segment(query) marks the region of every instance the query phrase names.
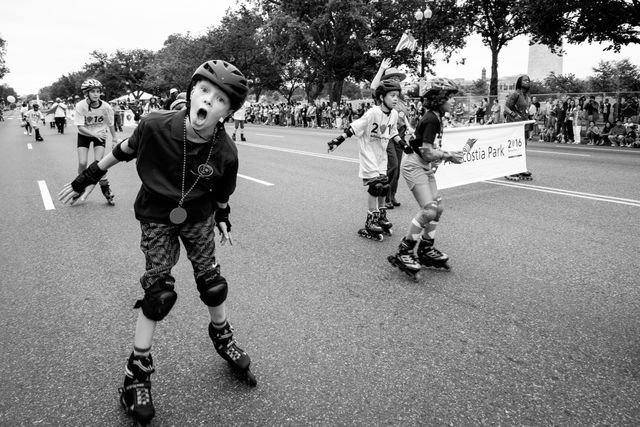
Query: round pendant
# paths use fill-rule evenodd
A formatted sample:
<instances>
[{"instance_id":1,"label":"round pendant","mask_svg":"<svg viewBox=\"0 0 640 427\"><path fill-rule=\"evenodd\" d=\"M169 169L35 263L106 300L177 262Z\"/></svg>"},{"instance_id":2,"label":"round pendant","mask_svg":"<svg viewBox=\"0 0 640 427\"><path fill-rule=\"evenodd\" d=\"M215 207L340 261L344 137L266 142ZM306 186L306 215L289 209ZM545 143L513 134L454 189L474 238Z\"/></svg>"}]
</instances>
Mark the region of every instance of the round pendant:
<instances>
[{"instance_id":1,"label":"round pendant","mask_svg":"<svg viewBox=\"0 0 640 427\"><path fill-rule=\"evenodd\" d=\"M182 223L186 220L187 216L187 211L183 208L179 206L170 211L169 218L172 223L177 225Z\"/></svg>"}]
</instances>

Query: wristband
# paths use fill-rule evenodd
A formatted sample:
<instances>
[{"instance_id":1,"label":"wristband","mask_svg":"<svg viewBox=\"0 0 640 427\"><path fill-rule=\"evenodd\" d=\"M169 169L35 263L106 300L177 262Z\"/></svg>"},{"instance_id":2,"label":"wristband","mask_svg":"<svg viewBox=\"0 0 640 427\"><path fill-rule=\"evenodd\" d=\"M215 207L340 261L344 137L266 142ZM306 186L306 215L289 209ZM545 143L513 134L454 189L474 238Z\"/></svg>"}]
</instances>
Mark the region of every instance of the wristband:
<instances>
[{"instance_id":1,"label":"wristband","mask_svg":"<svg viewBox=\"0 0 640 427\"><path fill-rule=\"evenodd\" d=\"M98 165L98 161L94 161L89 167L82 172L72 181L71 185L74 191L78 193L82 193L89 185L93 185L97 184L100 179L106 174L106 170L101 170Z\"/></svg>"},{"instance_id":2,"label":"wristband","mask_svg":"<svg viewBox=\"0 0 640 427\"><path fill-rule=\"evenodd\" d=\"M222 229L220 225L221 223L225 223L227 227L227 232L231 232L231 224L229 220L230 208L229 204L224 208L219 208L215 210L214 216L214 220L216 223L218 229L222 234Z\"/></svg>"}]
</instances>

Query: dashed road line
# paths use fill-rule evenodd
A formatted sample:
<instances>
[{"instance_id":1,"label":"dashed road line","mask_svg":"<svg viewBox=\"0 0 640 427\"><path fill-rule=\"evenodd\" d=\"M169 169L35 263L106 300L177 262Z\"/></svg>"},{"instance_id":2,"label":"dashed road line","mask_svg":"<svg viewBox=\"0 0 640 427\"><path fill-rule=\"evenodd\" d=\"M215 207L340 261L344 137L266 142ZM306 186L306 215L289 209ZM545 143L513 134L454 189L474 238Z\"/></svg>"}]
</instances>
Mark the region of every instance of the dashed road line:
<instances>
[{"instance_id":1,"label":"dashed road line","mask_svg":"<svg viewBox=\"0 0 640 427\"><path fill-rule=\"evenodd\" d=\"M245 175L239 174L237 174L238 177L249 180L255 182L259 183L266 186L274 186L275 184L265 181L251 177Z\"/></svg>"},{"instance_id":2,"label":"dashed road line","mask_svg":"<svg viewBox=\"0 0 640 427\"><path fill-rule=\"evenodd\" d=\"M38 181L37 181L43 201L45 209L46 210L55 210L55 206L54 205L50 194L46 183L44 180L40 180Z\"/></svg>"},{"instance_id":3,"label":"dashed road line","mask_svg":"<svg viewBox=\"0 0 640 427\"><path fill-rule=\"evenodd\" d=\"M303 155L321 158L336 160L354 163L359 163L358 159L338 156L327 154L317 153L299 150L289 149L280 147L276 147L265 145L243 142L241 143L237 143L238 146L246 146L271 150Z\"/></svg>"}]
</instances>

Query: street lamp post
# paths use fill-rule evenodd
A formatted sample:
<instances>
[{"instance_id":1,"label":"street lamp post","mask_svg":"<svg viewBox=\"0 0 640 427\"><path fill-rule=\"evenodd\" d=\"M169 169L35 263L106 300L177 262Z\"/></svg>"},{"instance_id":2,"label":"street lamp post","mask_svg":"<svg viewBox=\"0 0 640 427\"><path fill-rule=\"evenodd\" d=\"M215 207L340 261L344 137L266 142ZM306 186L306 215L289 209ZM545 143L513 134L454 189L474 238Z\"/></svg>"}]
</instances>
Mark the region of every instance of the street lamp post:
<instances>
[{"instance_id":1,"label":"street lamp post","mask_svg":"<svg viewBox=\"0 0 640 427\"><path fill-rule=\"evenodd\" d=\"M424 76L424 66L425 54L424 56L425 48L425 37L427 21L432 17L432 10L427 6L425 10L417 10L414 14L415 19L420 23L421 29L421 68L420 77L423 78ZM422 23L424 19L424 24Z\"/></svg>"}]
</instances>

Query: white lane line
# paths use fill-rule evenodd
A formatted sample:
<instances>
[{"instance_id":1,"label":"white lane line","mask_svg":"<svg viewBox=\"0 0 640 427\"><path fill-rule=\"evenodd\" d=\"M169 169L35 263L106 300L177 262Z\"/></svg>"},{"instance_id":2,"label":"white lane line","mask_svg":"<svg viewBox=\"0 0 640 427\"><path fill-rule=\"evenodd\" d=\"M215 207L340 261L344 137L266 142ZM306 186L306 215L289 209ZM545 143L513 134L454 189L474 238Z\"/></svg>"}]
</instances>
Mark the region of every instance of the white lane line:
<instances>
[{"instance_id":1,"label":"white lane line","mask_svg":"<svg viewBox=\"0 0 640 427\"><path fill-rule=\"evenodd\" d=\"M255 135L270 137L279 138L284 138L284 136L282 135L274 135L268 134L256 133Z\"/></svg>"},{"instance_id":2,"label":"white lane line","mask_svg":"<svg viewBox=\"0 0 640 427\"><path fill-rule=\"evenodd\" d=\"M637 207L640 207L640 200L621 198L610 196L599 195L595 194L578 192L550 187L544 187L531 185L497 181L493 180L489 180L485 183L510 187L555 194L566 196L613 203Z\"/></svg>"},{"instance_id":3,"label":"white lane line","mask_svg":"<svg viewBox=\"0 0 640 427\"><path fill-rule=\"evenodd\" d=\"M317 153L290 149L278 147L269 146L265 145L244 142L242 143L237 143L237 145L241 146L243 145L252 147L284 152L295 154L305 155L314 157L323 158L342 161L354 163L359 163L358 159L338 156L327 154Z\"/></svg>"},{"instance_id":4,"label":"white lane line","mask_svg":"<svg viewBox=\"0 0 640 427\"><path fill-rule=\"evenodd\" d=\"M28 142L27 147L30 151L32 149L32 145L33 144L29 143Z\"/></svg>"},{"instance_id":5,"label":"white lane line","mask_svg":"<svg viewBox=\"0 0 640 427\"><path fill-rule=\"evenodd\" d=\"M549 187L543 187L526 184L520 184L512 182L507 182L487 180L486 183L525 189L573 197L581 198L627 205L631 206L640 207L640 200L619 198L617 197L578 192ZM243 145L271 150L316 157L355 163L359 163L358 159L337 156L289 149L258 144L248 143L244 142L236 145Z\"/></svg>"},{"instance_id":6,"label":"white lane line","mask_svg":"<svg viewBox=\"0 0 640 427\"><path fill-rule=\"evenodd\" d=\"M37 181L38 183L41 194L45 208L45 210L55 210L55 206L54 205L50 194L46 183L44 180L39 180L41 181Z\"/></svg>"},{"instance_id":7,"label":"white lane line","mask_svg":"<svg viewBox=\"0 0 640 427\"><path fill-rule=\"evenodd\" d=\"M237 174L237 176L245 179L259 183L266 186L273 186L276 184L270 183L265 181L250 177L245 175Z\"/></svg>"},{"instance_id":8,"label":"white lane line","mask_svg":"<svg viewBox=\"0 0 640 427\"><path fill-rule=\"evenodd\" d=\"M587 157L591 157L591 155L589 154L584 154L566 153L558 151L535 150L531 149L527 149L527 152L543 153L554 154L572 156Z\"/></svg>"}]
</instances>

